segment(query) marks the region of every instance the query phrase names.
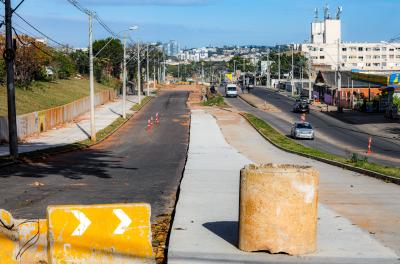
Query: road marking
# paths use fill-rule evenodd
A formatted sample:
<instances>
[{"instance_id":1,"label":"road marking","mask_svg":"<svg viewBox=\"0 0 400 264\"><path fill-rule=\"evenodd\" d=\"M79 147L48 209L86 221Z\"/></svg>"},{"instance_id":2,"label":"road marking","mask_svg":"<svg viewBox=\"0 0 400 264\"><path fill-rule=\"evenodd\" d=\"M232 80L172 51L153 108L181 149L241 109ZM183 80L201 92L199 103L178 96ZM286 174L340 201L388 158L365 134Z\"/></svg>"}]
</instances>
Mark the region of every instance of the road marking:
<instances>
[{"instance_id":1,"label":"road marking","mask_svg":"<svg viewBox=\"0 0 400 264\"><path fill-rule=\"evenodd\" d=\"M72 234L72 236L82 236L90 225L91 225L91 221L87 218L85 214L80 211L76 210L72 210L72 212L76 218L80 223L78 227L76 228Z\"/></svg>"},{"instance_id":2,"label":"road marking","mask_svg":"<svg viewBox=\"0 0 400 264\"><path fill-rule=\"evenodd\" d=\"M118 227L115 229L114 234L116 235L120 235L124 234L127 229L132 222L132 221L125 213L122 209L114 209L113 212L120 220L121 221Z\"/></svg>"}]
</instances>

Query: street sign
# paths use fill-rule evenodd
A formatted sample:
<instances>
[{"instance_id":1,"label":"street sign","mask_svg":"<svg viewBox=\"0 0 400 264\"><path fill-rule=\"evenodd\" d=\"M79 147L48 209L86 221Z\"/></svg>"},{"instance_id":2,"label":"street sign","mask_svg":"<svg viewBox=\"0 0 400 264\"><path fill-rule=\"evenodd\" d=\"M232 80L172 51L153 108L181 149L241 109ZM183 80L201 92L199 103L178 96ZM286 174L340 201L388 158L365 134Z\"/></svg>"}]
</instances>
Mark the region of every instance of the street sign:
<instances>
[{"instance_id":1,"label":"street sign","mask_svg":"<svg viewBox=\"0 0 400 264\"><path fill-rule=\"evenodd\" d=\"M152 247L151 226L150 220L151 214L150 204L114 204L112 205L68 206L51 206L47 209L49 240L49 258L52 263L93 263L97 262L116 263L154 263Z\"/></svg>"},{"instance_id":2,"label":"street sign","mask_svg":"<svg viewBox=\"0 0 400 264\"><path fill-rule=\"evenodd\" d=\"M231 73L227 73L226 75L225 73L225 78L229 80L230 81L234 80L233 79L233 74Z\"/></svg>"}]
</instances>

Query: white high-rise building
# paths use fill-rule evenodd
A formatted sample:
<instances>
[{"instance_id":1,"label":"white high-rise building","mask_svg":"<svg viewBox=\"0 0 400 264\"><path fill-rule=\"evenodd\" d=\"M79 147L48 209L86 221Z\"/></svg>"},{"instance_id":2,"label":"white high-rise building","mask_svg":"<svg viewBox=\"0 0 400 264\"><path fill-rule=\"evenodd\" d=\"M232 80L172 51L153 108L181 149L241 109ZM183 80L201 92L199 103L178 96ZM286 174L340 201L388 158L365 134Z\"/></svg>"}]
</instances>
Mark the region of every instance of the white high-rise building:
<instances>
[{"instance_id":1,"label":"white high-rise building","mask_svg":"<svg viewBox=\"0 0 400 264\"><path fill-rule=\"evenodd\" d=\"M342 42L341 29L341 15L342 9L339 7L335 17L331 17L329 13L329 8L325 6L323 20L319 20L318 13L316 9L316 15L314 20L311 24L311 39L310 43L301 45L300 49L308 55L311 60L314 67L333 70L337 69L339 62L343 70L351 70L355 69L359 70L382 71L386 71L391 70L396 71L400 70L400 43L389 43L385 42L371 43L358 43Z\"/></svg>"},{"instance_id":2,"label":"white high-rise building","mask_svg":"<svg viewBox=\"0 0 400 264\"><path fill-rule=\"evenodd\" d=\"M172 40L167 43L163 44L163 50L166 55L169 56L175 57L178 56L179 50L180 52L180 47L177 41L173 40Z\"/></svg>"}]
</instances>

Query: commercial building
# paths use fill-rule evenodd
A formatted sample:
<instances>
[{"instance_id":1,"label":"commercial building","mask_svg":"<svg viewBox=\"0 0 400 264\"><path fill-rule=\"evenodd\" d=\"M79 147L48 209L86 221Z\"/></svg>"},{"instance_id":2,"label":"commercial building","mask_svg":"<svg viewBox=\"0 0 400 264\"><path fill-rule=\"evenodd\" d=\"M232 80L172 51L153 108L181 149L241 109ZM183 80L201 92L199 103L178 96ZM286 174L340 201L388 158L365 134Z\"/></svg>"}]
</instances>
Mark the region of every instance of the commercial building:
<instances>
[{"instance_id":1,"label":"commercial building","mask_svg":"<svg viewBox=\"0 0 400 264\"><path fill-rule=\"evenodd\" d=\"M180 52L177 57L178 57L179 60L184 61L190 61L199 62L199 61L208 59L209 55L209 52L207 48L194 48L196 49L185 50Z\"/></svg>"},{"instance_id":2,"label":"commercial building","mask_svg":"<svg viewBox=\"0 0 400 264\"><path fill-rule=\"evenodd\" d=\"M342 9L339 7L335 17L331 17L328 7L324 7L324 20L319 20L318 11L317 9L314 20L311 24L311 36L310 43L301 44L300 48L311 60L314 68L332 70L336 70L339 64L343 70L350 70L355 69L373 71L400 71L400 43L389 43L385 42L369 43L354 43L342 41L341 24L341 15Z\"/></svg>"}]
</instances>

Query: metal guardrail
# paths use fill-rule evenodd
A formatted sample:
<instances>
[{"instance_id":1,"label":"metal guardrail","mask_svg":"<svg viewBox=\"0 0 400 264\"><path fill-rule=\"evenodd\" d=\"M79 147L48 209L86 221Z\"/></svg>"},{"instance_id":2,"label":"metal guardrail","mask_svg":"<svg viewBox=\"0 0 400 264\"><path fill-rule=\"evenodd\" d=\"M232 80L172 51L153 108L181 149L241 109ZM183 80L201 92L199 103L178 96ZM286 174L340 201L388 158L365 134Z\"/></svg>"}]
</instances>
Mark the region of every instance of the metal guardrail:
<instances>
[{"instance_id":1,"label":"metal guardrail","mask_svg":"<svg viewBox=\"0 0 400 264\"><path fill-rule=\"evenodd\" d=\"M72 122L79 116L89 111L90 111L90 97L85 97L68 104L41 111L26 114L17 116L17 121L18 139L22 141L31 136L37 135L41 133L61 125ZM114 90L101 91L95 95L95 104L96 106L104 104L116 98L117 94ZM7 117L0 117L0 142L8 142L8 121Z\"/></svg>"}]
</instances>

